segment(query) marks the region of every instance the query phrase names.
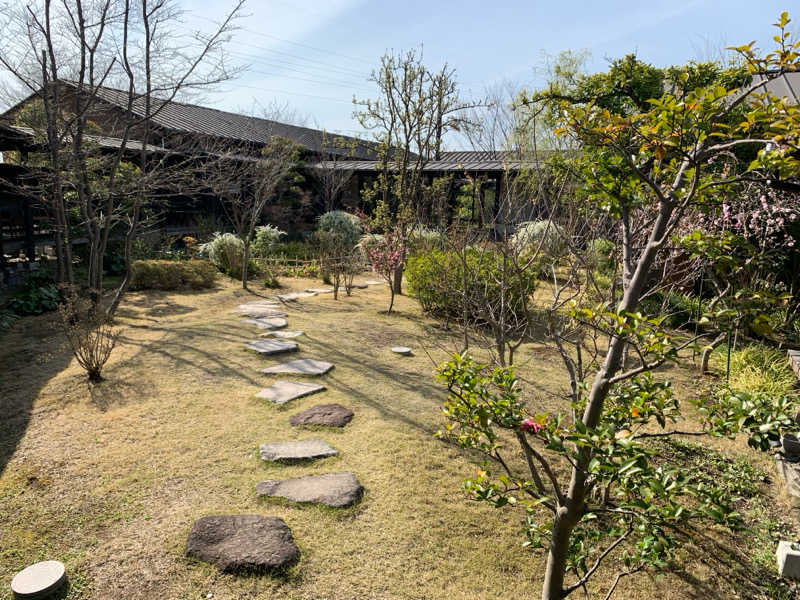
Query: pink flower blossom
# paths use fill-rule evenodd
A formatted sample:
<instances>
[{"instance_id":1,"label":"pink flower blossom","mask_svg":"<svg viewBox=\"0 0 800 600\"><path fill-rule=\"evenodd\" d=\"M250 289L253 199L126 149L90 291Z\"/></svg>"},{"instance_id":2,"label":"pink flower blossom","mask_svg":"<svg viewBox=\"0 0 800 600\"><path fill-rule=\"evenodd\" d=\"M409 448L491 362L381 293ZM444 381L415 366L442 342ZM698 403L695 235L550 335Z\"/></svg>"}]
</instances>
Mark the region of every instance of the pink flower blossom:
<instances>
[{"instance_id":1,"label":"pink flower blossom","mask_svg":"<svg viewBox=\"0 0 800 600\"><path fill-rule=\"evenodd\" d=\"M520 425L520 431L531 431L535 434L539 433L544 427L544 426L530 419L524 419Z\"/></svg>"}]
</instances>

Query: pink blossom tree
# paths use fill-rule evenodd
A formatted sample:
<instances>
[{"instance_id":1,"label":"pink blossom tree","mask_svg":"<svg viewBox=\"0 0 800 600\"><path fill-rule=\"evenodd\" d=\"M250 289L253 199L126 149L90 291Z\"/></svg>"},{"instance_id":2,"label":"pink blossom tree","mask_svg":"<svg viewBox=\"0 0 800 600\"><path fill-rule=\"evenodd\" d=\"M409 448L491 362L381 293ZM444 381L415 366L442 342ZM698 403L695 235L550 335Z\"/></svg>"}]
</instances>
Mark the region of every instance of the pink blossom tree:
<instances>
[{"instance_id":1,"label":"pink blossom tree","mask_svg":"<svg viewBox=\"0 0 800 600\"><path fill-rule=\"evenodd\" d=\"M399 232L391 231L373 242L367 250L367 254L373 271L382 277L388 284L390 291L390 303L386 314L391 313L395 296L394 277L395 272L403 266L406 253L406 240Z\"/></svg>"}]
</instances>

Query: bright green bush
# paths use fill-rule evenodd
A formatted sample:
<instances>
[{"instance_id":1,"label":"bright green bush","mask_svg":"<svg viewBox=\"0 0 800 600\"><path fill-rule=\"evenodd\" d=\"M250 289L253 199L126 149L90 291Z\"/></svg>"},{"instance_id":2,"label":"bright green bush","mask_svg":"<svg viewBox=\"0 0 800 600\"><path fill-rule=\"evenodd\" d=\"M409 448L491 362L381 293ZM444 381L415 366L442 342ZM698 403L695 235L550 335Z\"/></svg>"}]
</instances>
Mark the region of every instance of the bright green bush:
<instances>
[{"instance_id":1,"label":"bright green bush","mask_svg":"<svg viewBox=\"0 0 800 600\"><path fill-rule=\"evenodd\" d=\"M61 300L61 295L51 276L47 273L42 271L32 272L25 283L12 296L5 307L18 316L36 315L56 310Z\"/></svg>"},{"instance_id":2,"label":"bright green bush","mask_svg":"<svg viewBox=\"0 0 800 600\"><path fill-rule=\"evenodd\" d=\"M171 261L167 260L142 260L132 263L132 278L130 286L132 290L154 289L156 290L201 289L213 287L217 273L215 266L204 260Z\"/></svg>"},{"instance_id":3,"label":"bright green bush","mask_svg":"<svg viewBox=\"0 0 800 600\"><path fill-rule=\"evenodd\" d=\"M664 325L671 328L693 329L698 321L703 315L707 303L693 295L674 292L669 292L665 294L659 293L650 294L639 303L639 311L648 316L657 317L664 317Z\"/></svg>"},{"instance_id":4,"label":"bright green bush","mask_svg":"<svg viewBox=\"0 0 800 600\"><path fill-rule=\"evenodd\" d=\"M776 397L796 394L797 378L790 366L785 352L762 344L752 344L731 352L729 388L737 392L744 392L750 394L763 394ZM712 366L719 372L726 373L727 359L727 346L720 346L712 356Z\"/></svg>"},{"instance_id":5,"label":"bright green bush","mask_svg":"<svg viewBox=\"0 0 800 600\"><path fill-rule=\"evenodd\" d=\"M441 318L460 320L465 317L474 323L482 323L482 314L488 304L497 304L501 296L502 256L500 252L483 249L467 249L463 260L457 253L434 250L409 258L405 272L408 284L409 293L417 298L423 310ZM506 303L509 310L514 312L527 310L528 298L536 287L535 268L519 276L507 276Z\"/></svg>"}]
</instances>

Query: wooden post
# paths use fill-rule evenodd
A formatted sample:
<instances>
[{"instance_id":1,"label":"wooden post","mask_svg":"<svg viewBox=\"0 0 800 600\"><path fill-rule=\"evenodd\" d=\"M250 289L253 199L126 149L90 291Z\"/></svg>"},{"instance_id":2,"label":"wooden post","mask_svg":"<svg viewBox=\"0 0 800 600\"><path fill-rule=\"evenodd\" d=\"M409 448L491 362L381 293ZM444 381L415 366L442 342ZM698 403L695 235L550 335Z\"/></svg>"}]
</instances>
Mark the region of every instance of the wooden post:
<instances>
[{"instance_id":1,"label":"wooden post","mask_svg":"<svg viewBox=\"0 0 800 600\"><path fill-rule=\"evenodd\" d=\"M35 250L35 246L33 226L33 218L30 198L26 197L24 201L24 215L25 237L25 251L27 257L30 263L36 259Z\"/></svg>"}]
</instances>

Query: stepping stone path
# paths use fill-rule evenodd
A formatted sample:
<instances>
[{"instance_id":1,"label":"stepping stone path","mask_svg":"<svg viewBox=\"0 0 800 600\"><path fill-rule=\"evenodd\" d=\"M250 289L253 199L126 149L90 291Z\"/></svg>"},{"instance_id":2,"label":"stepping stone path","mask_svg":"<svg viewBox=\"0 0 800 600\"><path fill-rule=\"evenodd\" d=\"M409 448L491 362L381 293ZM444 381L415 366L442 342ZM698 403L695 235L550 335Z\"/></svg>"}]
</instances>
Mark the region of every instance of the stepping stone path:
<instances>
[{"instance_id":1,"label":"stepping stone path","mask_svg":"<svg viewBox=\"0 0 800 600\"><path fill-rule=\"evenodd\" d=\"M32 564L15 575L11 582L11 589L15 599L30 599L47 597L63 586L67 579L64 565L61 561L49 560Z\"/></svg>"},{"instance_id":2,"label":"stepping stone path","mask_svg":"<svg viewBox=\"0 0 800 600\"><path fill-rule=\"evenodd\" d=\"M312 292L296 292L288 294L275 296L280 300L284 302L292 302L296 301L301 298L313 297L317 295L316 293Z\"/></svg>"},{"instance_id":3,"label":"stepping stone path","mask_svg":"<svg viewBox=\"0 0 800 600\"><path fill-rule=\"evenodd\" d=\"M261 354L270 355L298 351L298 346L296 342L274 340L270 339L261 339L245 343L245 347Z\"/></svg>"},{"instance_id":4,"label":"stepping stone path","mask_svg":"<svg viewBox=\"0 0 800 600\"><path fill-rule=\"evenodd\" d=\"M280 317L271 317L267 318L244 319L244 322L256 325L260 329L277 329L285 327L288 325L288 321L284 318Z\"/></svg>"},{"instance_id":5,"label":"stepping stone path","mask_svg":"<svg viewBox=\"0 0 800 600\"><path fill-rule=\"evenodd\" d=\"M290 374L313 375L321 375L326 373L333 368L333 364L328 362L311 359L300 359L266 368L261 370L261 373L270 374Z\"/></svg>"},{"instance_id":6,"label":"stepping stone path","mask_svg":"<svg viewBox=\"0 0 800 600\"><path fill-rule=\"evenodd\" d=\"M203 517L194 522L187 540L186 556L214 564L221 572L229 572L279 569L291 565L299 559L300 553L294 541L291 531L281 518L246 514L244 515L224 515Z\"/></svg>"},{"instance_id":7,"label":"stepping stone path","mask_svg":"<svg viewBox=\"0 0 800 600\"><path fill-rule=\"evenodd\" d=\"M301 331L271 331L261 334L260 333L260 337L274 337L288 339L295 338L303 335L305 331Z\"/></svg>"},{"instance_id":8,"label":"stepping stone path","mask_svg":"<svg viewBox=\"0 0 800 600\"><path fill-rule=\"evenodd\" d=\"M363 494L363 487L353 473L343 472L318 475L313 475L279 481L271 480L261 482L256 485L256 493L263 497L279 497L297 502L322 504L330 507L341 508L352 506L360 500Z\"/></svg>"},{"instance_id":9,"label":"stepping stone path","mask_svg":"<svg viewBox=\"0 0 800 600\"><path fill-rule=\"evenodd\" d=\"M338 454L337 450L319 438L311 438L301 441L294 441L267 443L260 446L259 453L262 460L273 462L294 462L306 460L312 460L334 456Z\"/></svg>"},{"instance_id":10,"label":"stepping stone path","mask_svg":"<svg viewBox=\"0 0 800 600\"><path fill-rule=\"evenodd\" d=\"M412 353L412 349L408 347L401 346L391 347L391 351L394 353L406 356L410 356Z\"/></svg>"},{"instance_id":11,"label":"stepping stone path","mask_svg":"<svg viewBox=\"0 0 800 600\"><path fill-rule=\"evenodd\" d=\"M279 381L269 387L262 390L256 394L257 398L265 399L276 405L283 405L293 400L326 390L325 386L317 384L286 381Z\"/></svg>"},{"instance_id":12,"label":"stepping stone path","mask_svg":"<svg viewBox=\"0 0 800 600\"><path fill-rule=\"evenodd\" d=\"M354 415L352 411L343 406L334 403L332 404L323 404L314 406L306 410L291 416L288 421L293 426L315 425L322 426L343 427L349 423Z\"/></svg>"},{"instance_id":13,"label":"stepping stone path","mask_svg":"<svg viewBox=\"0 0 800 600\"><path fill-rule=\"evenodd\" d=\"M308 293L318 294L322 294L333 293L333 288L310 288L305 291Z\"/></svg>"}]
</instances>

